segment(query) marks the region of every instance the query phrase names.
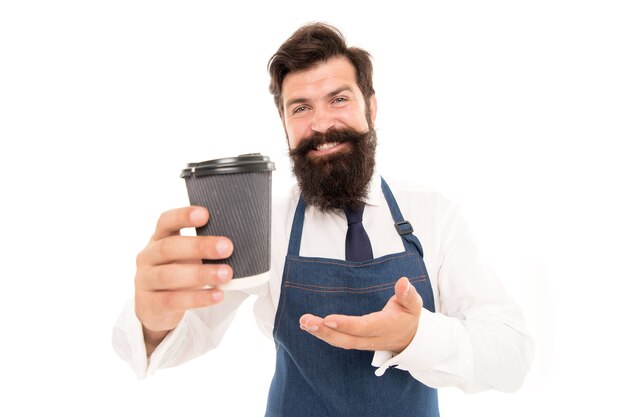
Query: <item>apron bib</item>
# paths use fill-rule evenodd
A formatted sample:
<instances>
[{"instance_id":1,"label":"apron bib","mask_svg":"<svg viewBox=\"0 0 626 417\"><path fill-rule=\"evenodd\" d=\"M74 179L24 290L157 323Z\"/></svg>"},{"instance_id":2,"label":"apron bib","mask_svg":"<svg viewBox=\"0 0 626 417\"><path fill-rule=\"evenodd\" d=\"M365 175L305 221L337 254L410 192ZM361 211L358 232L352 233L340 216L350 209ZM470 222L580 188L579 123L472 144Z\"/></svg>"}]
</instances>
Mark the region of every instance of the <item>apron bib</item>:
<instances>
[{"instance_id":1,"label":"apron bib","mask_svg":"<svg viewBox=\"0 0 626 417\"><path fill-rule=\"evenodd\" d=\"M270 389L266 413L266 417L439 417L437 391L424 385L405 371L389 368L382 377L376 377L371 363L373 355L372 351L346 350L334 347L299 329L299 318L307 312L324 318L328 314L340 314L360 316L381 310L393 295L396 281L405 275L423 298L424 308L434 312L433 292L423 259L423 250L409 223L405 222L390 189L383 179L382 188L398 232L402 238L405 251L362 262L357 262L299 256L304 217L305 203L301 197L295 212L281 286L281 294L274 325L274 337L277 351L275 372Z\"/></svg>"}]
</instances>

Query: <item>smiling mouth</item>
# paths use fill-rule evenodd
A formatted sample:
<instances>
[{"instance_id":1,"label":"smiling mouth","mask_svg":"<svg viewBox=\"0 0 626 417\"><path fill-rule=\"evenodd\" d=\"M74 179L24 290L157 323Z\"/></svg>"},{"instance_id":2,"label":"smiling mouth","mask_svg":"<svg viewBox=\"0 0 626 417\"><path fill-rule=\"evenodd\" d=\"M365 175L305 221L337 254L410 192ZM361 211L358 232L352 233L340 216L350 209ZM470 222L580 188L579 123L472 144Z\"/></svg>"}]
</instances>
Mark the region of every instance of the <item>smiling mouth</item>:
<instances>
[{"instance_id":1,"label":"smiling mouth","mask_svg":"<svg viewBox=\"0 0 626 417\"><path fill-rule=\"evenodd\" d=\"M339 142L331 142L329 143L324 143L316 147L315 150L320 151L325 151L334 148L339 145Z\"/></svg>"},{"instance_id":2,"label":"smiling mouth","mask_svg":"<svg viewBox=\"0 0 626 417\"><path fill-rule=\"evenodd\" d=\"M317 158L333 155L339 152L345 151L349 145L348 143L344 142L326 142L315 147L308 153L310 157Z\"/></svg>"}]
</instances>

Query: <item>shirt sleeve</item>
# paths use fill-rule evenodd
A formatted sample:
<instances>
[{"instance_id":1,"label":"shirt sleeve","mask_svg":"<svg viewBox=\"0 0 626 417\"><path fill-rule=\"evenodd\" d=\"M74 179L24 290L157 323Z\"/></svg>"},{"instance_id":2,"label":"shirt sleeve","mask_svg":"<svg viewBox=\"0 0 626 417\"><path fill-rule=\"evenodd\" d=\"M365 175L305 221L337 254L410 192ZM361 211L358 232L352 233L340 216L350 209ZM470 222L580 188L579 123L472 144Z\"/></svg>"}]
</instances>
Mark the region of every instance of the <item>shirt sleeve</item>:
<instances>
[{"instance_id":1,"label":"shirt sleeve","mask_svg":"<svg viewBox=\"0 0 626 417\"><path fill-rule=\"evenodd\" d=\"M186 311L181 321L156 348L149 359L147 358L141 322L136 316L133 301L129 302L119 318L113 330L112 340L114 348L120 357L128 363L139 378L143 378L161 368L176 366L197 357L218 346L228 328L235 316L237 309L247 297L248 293L241 291L226 291L224 300L218 305L206 308Z\"/></svg>"},{"instance_id":2,"label":"shirt sleeve","mask_svg":"<svg viewBox=\"0 0 626 417\"><path fill-rule=\"evenodd\" d=\"M440 311L435 313L423 309L417 333L407 348L398 354L391 352L376 352L372 364L379 367L375 374L381 376L387 368L394 366L407 371L415 378L432 388L455 386L468 393L492 389L509 392L519 389L531 365L534 349L532 340L525 329L524 320L521 311L495 275L480 259L475 243L457 209L452 209L444 224L436 271L429 271L431 279L435 276L438 283Z\"/></svg>"}]
</instances>

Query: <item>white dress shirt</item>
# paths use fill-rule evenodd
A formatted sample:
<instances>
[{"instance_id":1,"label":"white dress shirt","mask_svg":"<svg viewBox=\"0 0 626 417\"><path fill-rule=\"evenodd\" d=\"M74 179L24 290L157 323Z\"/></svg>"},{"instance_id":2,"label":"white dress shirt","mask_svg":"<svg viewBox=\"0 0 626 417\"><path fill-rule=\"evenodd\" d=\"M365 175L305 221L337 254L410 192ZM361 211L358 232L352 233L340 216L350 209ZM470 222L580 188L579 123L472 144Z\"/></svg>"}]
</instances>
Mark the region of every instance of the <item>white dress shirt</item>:
<instances>
[{"instance_id":1,"label":"white dress shirt","mask_svg":"<svg viewBox=\"0 0 626 417\"><path fill-rule=\"evenodd\" d=\"M525 328L522 314L491 270L481 263L475 244L457 208L439 194L429 189L405 182L387 180L406 221L410 221L424 249L424 258L434 294L436 312L422 311L418 331L409 346L402 352L377 351L373 353L372 371L379 375L392 366L408 371L414 378L431 387L457 386L466 392L494 389L512 392L520 387L532 361L533 344ZM227 292L223 302L213 307L187 311L179 325L166 337L147 361L141 325L134 312L134 306L131 301L120 317L113 331L113 345L120 356L130 364L138 376L142 377L161 368L178 365L217 347L233 318L236 309L250 295L257 296L254 311L259 328L271 339L276 310L278 306L284 262L299 192L295 185L287 198L273 205L272 222L272 257L269 283L251 290ZM345 259L345 239L347 224L344 212L324 213L311 206L306 208L300 252L301 256ZM363 224L371 240L374 258L405 250L396 229L380 185L380 175L373 176L363 218Z\"/></svg>"}]
</instances>

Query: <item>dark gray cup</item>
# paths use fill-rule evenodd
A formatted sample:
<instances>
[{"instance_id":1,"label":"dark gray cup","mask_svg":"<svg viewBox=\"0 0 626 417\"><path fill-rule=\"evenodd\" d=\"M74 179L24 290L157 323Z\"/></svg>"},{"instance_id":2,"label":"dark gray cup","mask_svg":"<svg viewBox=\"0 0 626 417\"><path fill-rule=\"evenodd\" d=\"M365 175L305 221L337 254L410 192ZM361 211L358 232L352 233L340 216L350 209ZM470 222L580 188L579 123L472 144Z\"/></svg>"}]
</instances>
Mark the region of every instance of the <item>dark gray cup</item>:
<instances>
[{"instance_id":1,"label":"dark gray cup","mask_svg":"<svg viewBox=\"0 0 626 417\"><path fill-rule=\"evenodd\" d=\"M234 247L233 255L224 260L203 260L204 263L225 263L231 265L233 272L233 280L220 288L227 289L242 289L262 284L269 278L270 260L271 194L271 180L274 163L266 156L257 153L188 164L181 174L186 183L190 204L207 207L210 217L208 224L195 230L198 236L227 236L233 241Z\"/></svg>"}]
</instances>

